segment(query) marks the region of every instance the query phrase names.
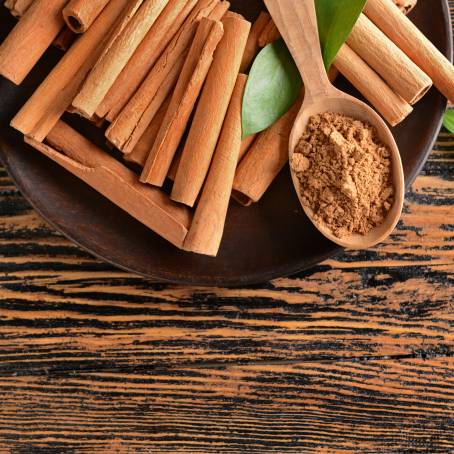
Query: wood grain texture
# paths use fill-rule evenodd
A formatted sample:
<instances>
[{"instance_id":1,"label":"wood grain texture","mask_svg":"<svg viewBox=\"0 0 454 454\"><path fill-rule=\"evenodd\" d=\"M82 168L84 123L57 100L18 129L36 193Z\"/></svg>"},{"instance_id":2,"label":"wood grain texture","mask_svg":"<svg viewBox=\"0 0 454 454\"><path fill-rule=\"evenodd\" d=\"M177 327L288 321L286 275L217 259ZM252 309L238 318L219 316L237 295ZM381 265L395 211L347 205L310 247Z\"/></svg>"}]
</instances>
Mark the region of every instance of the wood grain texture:
<instances>
[{"instance_id":1,"label":"wood grain texture","mask_svg":"<svg viewBox=\"0 0 454 454\"><path fill-rule=\"evenodd\" d=\"M0 437L13 452L136 453L176 452L207 453L269 452L282 453L312 452L316 453L349 452L360 453L446 453L454 451L453 428L454 389L453 358L428 360L375 360L367 362L336 362L332 363L308 362L303 364L238 366L223 368L175 369L144 374L139 371L127 374L97 373L78 375L36 377L30 376L0 378L0 389L3 395L0 411Z\"/></svg>"},{"instance_id":2,"label":"wood grain texture","mask_svg":"<svg viewBox=\"0 0 454 454\"><path fill-rule=\"evenodd\" d=\"M338 256L301 275L279 279L260 286L234 289L184 287L152 283L115 269L89 256L45 224L23 199L4 170L0 170L0 453L222 453L352 453L357 454L454 453L454 137L443 130L427 165L408 193L403 218L393 236L377 249Z\"/></svg>"}]
</instances>

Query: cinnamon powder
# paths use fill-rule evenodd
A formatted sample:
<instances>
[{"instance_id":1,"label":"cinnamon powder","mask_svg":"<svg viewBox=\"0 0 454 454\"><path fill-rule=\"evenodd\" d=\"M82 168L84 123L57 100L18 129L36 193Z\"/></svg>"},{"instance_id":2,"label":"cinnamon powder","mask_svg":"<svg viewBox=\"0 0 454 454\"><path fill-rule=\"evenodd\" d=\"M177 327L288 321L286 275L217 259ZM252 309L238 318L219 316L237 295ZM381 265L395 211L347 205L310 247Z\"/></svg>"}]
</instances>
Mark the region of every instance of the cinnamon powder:
<instances>
[{"instance_id":1,"label":"cinnamon powder","mask_svg":"<svg viewBox=\"0 0 454 454\"><path fill-rule=\"evenodd\" d=\"M353 234L360 234L364 235L383 222L393 203L394 191L392 182L391 151L378 139L376 130L369 124L335 113L324 113L310 118L308 126L293 155L291 164L300 181L303 204L314 212L314 222L328 228L335 236L340 238Z\"/></svg>"}]
</instances>

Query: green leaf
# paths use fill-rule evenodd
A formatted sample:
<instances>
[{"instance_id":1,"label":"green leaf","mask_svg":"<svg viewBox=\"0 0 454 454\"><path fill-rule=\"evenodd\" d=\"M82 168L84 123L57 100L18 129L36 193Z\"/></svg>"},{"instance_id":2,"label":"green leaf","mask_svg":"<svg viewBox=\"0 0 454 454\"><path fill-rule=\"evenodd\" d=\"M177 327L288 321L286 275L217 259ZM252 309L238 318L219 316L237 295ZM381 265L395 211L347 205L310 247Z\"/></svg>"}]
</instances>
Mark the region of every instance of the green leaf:
<instances>
[{"instance_id":1,"label":"green leaf","mask_svg":"<svg viewBox=\"0 0 454 454\"><path fill-rule=\"evenodd\" d=\"M265 47L255 59L250 72L243 100L242 117L243 137L265 130L277 121L293 105L300 93L302 82L296 66L284 42L280 40ZM326 68L330 66L340 48L347 38L358 18L367 0L316 0L316 5L323 56Z\"/></svg>"},{"instance_id":2,"label":"green leaf","mask_svg":"<svg viewBox=\"0 0 454 454\"><path fill-rule=\"evenodd\" d=\"M446 129L453 134L454 134L454 109L451 109L447 111L444 116L443 124Z\"/></svg>"},{"instance_id":3,"label":"green leaf","mask_svg":"<svg viewBox=\"0 0 454 454\"><path fill-rule=\"evenodd\" d=\"M259 53L252 66L248 80L243 101L242 112L243 137L262 131L272 125L284 114L288 111L297 98L301 90L302 82L299 72L283 40L281 39L267 46Z\"/></svg>"},{"instance_id":4,"label":"green leaf","mask_svg":"<svg viewBox=\"0 0 454 454\"><path fill-rule=\"evenodd\" d=\"M345 43L365 5L366 0L316 0L315 2L323 57L326 69L329 69L342 45Z\"/></svg>"}]
</instances>

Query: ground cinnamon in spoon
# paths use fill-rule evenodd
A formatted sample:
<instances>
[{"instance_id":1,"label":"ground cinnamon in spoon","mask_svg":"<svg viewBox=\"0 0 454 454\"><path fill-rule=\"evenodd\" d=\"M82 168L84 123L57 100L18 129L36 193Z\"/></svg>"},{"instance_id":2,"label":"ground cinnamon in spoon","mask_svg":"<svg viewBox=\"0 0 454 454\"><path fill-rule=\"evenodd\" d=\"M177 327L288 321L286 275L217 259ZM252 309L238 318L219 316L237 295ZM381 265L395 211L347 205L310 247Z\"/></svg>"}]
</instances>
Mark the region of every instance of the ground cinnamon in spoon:
<instances>
[{"instance_id":1,"label":"ground cinnamon in spoon","mask_svg":"<svg viewBox=\"0 0 454 454\"><path fill-rule=\"evenodd\" d=\"M383 222L393 203L394 191L392 181L391 152L378 138L375 128L368 124L336 113L324 113L310 118L308 126L293 155L291 164L301 184L302 202L314 212L314 222L328 228L336 236L340 238L353 234L360 234L364 235Z\"/></svg>"}]
</instances>

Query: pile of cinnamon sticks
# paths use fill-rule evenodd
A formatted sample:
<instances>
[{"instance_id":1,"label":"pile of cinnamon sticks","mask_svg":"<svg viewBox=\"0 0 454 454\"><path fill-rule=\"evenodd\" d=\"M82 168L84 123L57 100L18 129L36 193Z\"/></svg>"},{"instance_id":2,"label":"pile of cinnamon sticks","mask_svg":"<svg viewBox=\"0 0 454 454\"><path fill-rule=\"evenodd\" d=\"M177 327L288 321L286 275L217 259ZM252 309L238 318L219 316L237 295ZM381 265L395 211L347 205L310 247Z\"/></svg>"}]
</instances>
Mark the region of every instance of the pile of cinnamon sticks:
<instances>
[{"instance_id":1,"label":"pile of cinnamon sticks","mask_svg":"<svg viewBox=\"0 0 454 454\"><path fill-rule=\"evenodd\" d=\"M280 36L269 15L264 11L252 25L240 15L229 11L230 4L224 0L7 0L5 4L20 20L0 47L0 74L17 84L21 83L52 43L69 49L11 122L12 126L23 134L27 142L77 176L174 245L187 251L216 256L220 247L231 196L245 205L259 201L287 162L289 134L301 100L275 124L257 136L242 138L241 106L249 68L260 49ZM412 107L434 83L450 100L454 100L452 67L390 0L369 0L365 11L335 62L336 68L359 89L392 125L399 123L412 111ZM124 160L142 169L140 175L108 153L98 148L60 119L65 111L76 113L99 126L106 125L105 134L109 142L123 153ZM408 34L419 47L420 58L409 51L403 34ZM407 13L417 0L394 0ZM171 180L171 190L162 189Z\"/></svg>"}]
</instances>

